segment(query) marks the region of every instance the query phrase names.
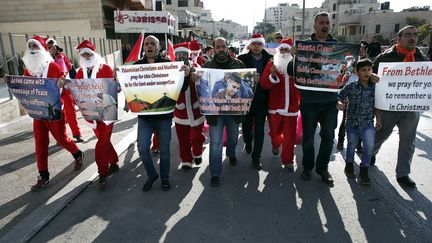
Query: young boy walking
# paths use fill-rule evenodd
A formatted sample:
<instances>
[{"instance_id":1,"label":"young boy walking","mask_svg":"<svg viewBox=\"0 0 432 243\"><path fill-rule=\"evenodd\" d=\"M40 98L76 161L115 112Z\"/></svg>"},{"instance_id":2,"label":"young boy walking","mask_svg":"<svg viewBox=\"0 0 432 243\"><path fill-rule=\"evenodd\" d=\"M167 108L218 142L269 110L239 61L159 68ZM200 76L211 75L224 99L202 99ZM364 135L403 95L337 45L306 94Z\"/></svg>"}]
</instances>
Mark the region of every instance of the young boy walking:
<instances>
[{"instance_id":1,"label":"young boy walking","mask_svg":"<svg viewBox=\"0 0 432 243\"><path fill-rule=\"evenodd\" d=\"M370 179L368 175L368 170L375 140L375 132L381 128L381 123L379 113L375 112L374 101L375 84L369 81L372 74L372 62L366 58L358 61L356 68L358 80L347 84L339 93L337 107L340 110L347 108L346 133L347 131L348 144L346 152L346 164L344 172L348 178L355 178L354 170L353 168L355 148L360 137L363 142L363 152L361 156L359 179L361 184L366 185L370 185ZM374 126L374 113L376 116L376 126Z\"/></svg>"}]
</instances>

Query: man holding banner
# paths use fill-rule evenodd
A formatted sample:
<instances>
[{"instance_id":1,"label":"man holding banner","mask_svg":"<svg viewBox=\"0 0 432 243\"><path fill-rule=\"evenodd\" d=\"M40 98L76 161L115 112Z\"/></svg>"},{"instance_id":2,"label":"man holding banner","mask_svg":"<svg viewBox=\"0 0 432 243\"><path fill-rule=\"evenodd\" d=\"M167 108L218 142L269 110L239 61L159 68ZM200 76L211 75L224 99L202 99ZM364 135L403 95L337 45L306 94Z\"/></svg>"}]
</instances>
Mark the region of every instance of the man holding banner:
<instances>
[{"instance_id":1,"label":"man holding banner","mask_svg":"<svg viewBox=\"0 0 432 243\"><path fill-rule=\"evenodd\" d=\"M414 181L409 177L410 171L410 166L415 148L416 132L420 117L420 112L414 111L396 111L382 110L380 109L382 125L381 129L377 130L373 155L371 159L371 165L375 164L376 160L376 155L382 145L392 133L395 126L398 126L399 130L399 144L396 171L397 182L402 186L407 187L415 187L416 185ZM379 70L380 63L397 62L425 62L429 59L416 47L417 41L417 29L413 26L406 26L398 32L397 39L397 44L393 46L377 57L374 62L374 72L379 74L378 70Z\"/></svg>"},{"instance_id":2,"label":"man holding banner","mask_svg":"<svg viewBox=\"0 0 432 243\"><path fill-rule=\"evenodd\" d=\"M111 138L114 122L110 120L98 120L94 121L89 121L92 125L93 130L98 140L95 147L95 158L98 169L99 177L98 184L101 189L105 189L107 182L107 177L111 174L119 170L119 166L117 165L118 159L118 155L110 140ZM113 78L113 71L109 66L105 64L103 58L95 52L95 47L89 40L85 40L75 48L79 51L80 57L80 64L81 66L75 77L76 79L80 79ZM109 95L97 93L98 96L109 96ZM115 109L115 114L118 112Z\"/></svg>"},{"instance_id":3,"label":"man holding banner","mask_svg":"<svg viewBox=\"0 0 432 243\"><path fill-rule=\"evenodd\" d=\"M83 164L84 153L77 147L73 140L69 138L66 132L66 127L63 113L60 120L42 120L34 119L33 124L33 130L35 142L37 167L40 174L36 183L31 188L32 191L39 191L49 183L48 160L49 132L51 132L57 143L71 153L75 159L74 164L74 170L79 170ZM25 64L24 76L30 77L49 78L64 78L64 74L58 65L53 60L47 50L47 47L44 39L39 36L33 36L27 43L27 48L23 58L24 66ZM59 79L59 85L62 86L64 81Z\"/></svg>"}]
</instances>

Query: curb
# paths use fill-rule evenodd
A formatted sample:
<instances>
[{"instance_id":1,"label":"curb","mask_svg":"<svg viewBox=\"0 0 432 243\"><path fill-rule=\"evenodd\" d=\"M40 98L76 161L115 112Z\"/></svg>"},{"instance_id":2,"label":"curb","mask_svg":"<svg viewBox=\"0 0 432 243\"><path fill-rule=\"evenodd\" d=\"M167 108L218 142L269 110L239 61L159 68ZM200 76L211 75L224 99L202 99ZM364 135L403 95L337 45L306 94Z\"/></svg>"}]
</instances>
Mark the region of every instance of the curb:
<instances>
[{"instance_id":1,"label":"curb","mask_svg":"<svg viewBox=\"0 0 432 243\"><path fill-rule=\"evenodd\" d=\"M68 183L68 184L55 194L49 198L45 204L40 206L8 232L0 239L0 242L27 242L34 236L64 208L74 199L94 180L98 177L98 171L96 163L92 163L84 170ZM114 146L119 156L128 149L128 147L136 141L136 137L137 129L134 129L129 133L118 143Z\"/></svg>"},{"instance_id":2,"label":"curb","mask_svg":"<svg viewBox=\"0 0 432 243\"><path fill-rule=\"evenodd\" d=\"M11 131L16 130L21 128L32 124L33 120L32 118L27 115L24 115L12 121L5 123L0 123L0 135L2 135L10 132Z\"/></svg>"}]
</instances>

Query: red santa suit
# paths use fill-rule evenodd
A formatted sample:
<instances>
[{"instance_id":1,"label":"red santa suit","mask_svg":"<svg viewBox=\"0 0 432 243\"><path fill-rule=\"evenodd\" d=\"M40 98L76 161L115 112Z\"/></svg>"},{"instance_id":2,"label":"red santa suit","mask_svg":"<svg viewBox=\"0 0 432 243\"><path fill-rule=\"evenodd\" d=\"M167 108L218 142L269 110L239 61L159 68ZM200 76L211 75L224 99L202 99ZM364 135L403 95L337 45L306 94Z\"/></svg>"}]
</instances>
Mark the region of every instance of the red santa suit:
<instances>
[{"instance_id":1,"label":"red santa suit","mask_svg":"<svg viewBox=\"0 0 432 243\"><path fill-rule=\"evenodd\" d=\"M269 127L270 129L269 134L271 138L273 148L278 148L282 145L281 161L285 165L293 164L294 158L294 148L296 133L297 116L299 111L299 91L295 88L293 79L287 73L283 73L278 70L276 72L276 80L271 75L271 69L274 61L270 61L265 67L260 84L263 89L269 89L269 102L268 106L269 118Z\"/></svg>"},{"instance_id":2,"label":"red santa suit","mask_svg":"<svg viewBox=\"0 0 432 243\"><path fill-rule=\"evenodd\" d=\"M187 89L181 92L174 109L174 119L176 131L178 137L181 162L182 166L192 167L193 158L201 158L203 150L203 144L205 140L205 137L203 133L203 129L205 117L200 113L199 108L198 96L196 92L195 83L189 80L189 77L185 78L185 82L189 82ZM181 52L186 52L190 53L185 43L182 43L175 45L174 53ZM192 66L199 67L199 65L192 63Z\"/></svg>"},{"instance_id":3,"label":"red santa suit","mask_svg":"<svg viewBox=\"0 0 432 243\"><path fill-rule=\"evenodd\" d=\"M48 169L48 157L49 135L49 131L56 140L58 144L74 155L75 159L84 157L76 145L73 140L69 138L66 132L66 124L62 113L62 117L60 120L52 121L33 119L33 129L35 144L37 165L39 173L47 180L49 176ZM53 78L65 77L58 64L53 61L38 75L31 75L27 69L24 70L24 76L30 77ZM34 36L29 41L37 41L40 50L46 51L46 46L42 38L38 36Z\"/></svg>"},{"instance_id":4,"label":"red santa suit","mask_svg":"<svg viewBox=\"0 0 432 243\"><path fill-rule=\"evenodd\" d=\"M119 161L118 159L118 155L110 140L112 133L114 121L88 121L91 122L95 122L96 126L93 130L98 140L97 141L95 149L95 157L96 163L98 167L98 171L99 175L104 176L109 176L109 168L110 164L115 164ZM113 71L108 65L104 64L96 64L93 69L89 78L87 71L83 71L83 68L79 68L79 69L75 77L76 79L99 78L113 78ZM85 40L76 48L86 51L84 52L95 51L93 44L87 40Z\"/></svg>"},{"instance_id":5,"label":"red santa suit","mask_svg":"<svg viewBox=\"0 0 432 243\"><path fill-rule=\"evenodd\" d=\"M199 67L203 65L205 62L205 58L200 55L201 51L201 48L199 42L196 40L192 40L188 45L188 49L190 49L191 56L191 60L195 63L199 65Z\"/></svg>"}]
</instances>

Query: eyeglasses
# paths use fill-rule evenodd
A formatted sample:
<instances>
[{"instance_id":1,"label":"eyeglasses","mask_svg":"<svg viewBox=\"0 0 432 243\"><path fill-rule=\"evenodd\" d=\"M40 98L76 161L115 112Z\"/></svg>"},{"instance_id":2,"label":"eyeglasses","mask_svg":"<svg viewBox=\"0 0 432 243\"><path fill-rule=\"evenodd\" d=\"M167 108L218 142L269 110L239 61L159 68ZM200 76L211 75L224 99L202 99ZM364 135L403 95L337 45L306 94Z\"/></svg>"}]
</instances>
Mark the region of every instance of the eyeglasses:
<instances>
[{"instance_id":1,"label":"eyeglasses","mask_svg":"<svg viewBox=\"0 0 432 243\"><path fill-rule=\"evenodd\" d=\"M254 42L252 43L251 44L251 45L258 46L263 46L263 43L259 42Z\"/></svg>"},{"instance_id":2,"label":"eyeglasses","mask_svg":"<svg viewBox=\"0 0 432 243\"><path fill-rule=\"evenodd\" d=\"M280 36L276 36L275 39L282 39L282 37Z\"/></svg>"}]
</instances>

